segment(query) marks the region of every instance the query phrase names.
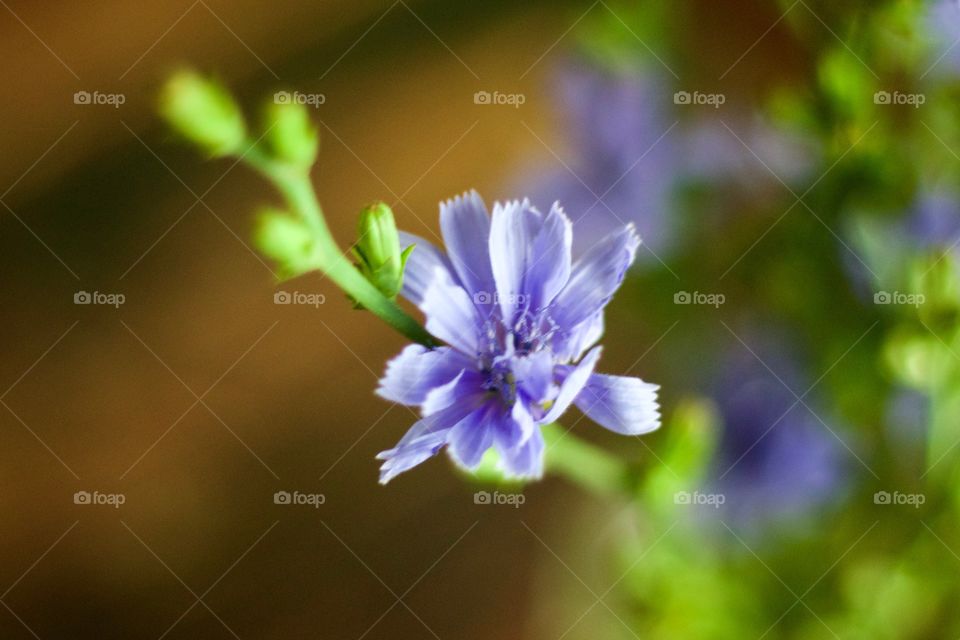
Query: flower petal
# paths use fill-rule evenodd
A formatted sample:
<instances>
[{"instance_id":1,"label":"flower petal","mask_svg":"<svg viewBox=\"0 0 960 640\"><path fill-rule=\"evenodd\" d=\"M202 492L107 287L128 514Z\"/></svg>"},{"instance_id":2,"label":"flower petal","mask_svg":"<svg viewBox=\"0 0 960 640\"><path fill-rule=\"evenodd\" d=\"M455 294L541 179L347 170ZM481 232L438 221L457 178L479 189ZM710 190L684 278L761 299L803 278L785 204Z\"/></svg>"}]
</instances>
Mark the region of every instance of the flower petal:
<instances>
[{"instance_id":1,"label":"flower petal","mask_svg":"<svg viewBox=\"0 0 960 640\"><path fill-rule=\"evenodd\" d=\"M528 266L534 262L533 249L533 241L542 226L542 216L530 204L527 199L521 202L515 201L503 205L496 203L493 209L489 242L489 252L499 305L504 319L508 324L512 323L516 310L522 307L526 301L524 282Z\"/></svg>"},{"instance_id":2,"label":"flower petal","mask_svg":"<svg viewBox=\"0 0 960 640\"><path fill-rule=\"evenodd\" d=\"M472 356L477 353L479 333L479 322L476 308L467 292L452 280L444 269L437 267L432 280L425 292L420 307L426 317L426 329L434 336L446 342L463 353Z\"/></svg>"},{"instance_id":3,"label":"flower petal","mask_svg":"<svg viewBox=\"0 0 960 640\"><path fill-rule=\"evenodd\" d=\"M466 290L477 300L492 300L495 289L489 251L490 217L482 200L475 190L440 204L440 224L449 259Z\"/></svg>"},{"instance_id":4,"label":"flower petal","mask_svg":"<svg viewBox=\"0 0 960 640\"><path fill-rule=\"evenodd\" d=\"M458 466L473 471L479 465L484 454L490 447L493 441L493 430L490 420L497 408L494 404L489 403L470 414L462 420L451 430L448 441L448 452L453 460Z\"/></svg>"},{"instance_id":5,"label":"flower petal","mask_svg":"<svg viewBox=\"0 0 960 640\"><path fill-rule=\"evenodd\" d=\"M466 397L488 394L487 390L483 388L484 378L476 369L467 369L462 371L454 378L445 384L437 387L428 392L422 404L421 411L423 415L431 415L459 402Z\"/></svg>"},{"instance_id":6,"label":"flower petal","mask_svg":"<svg viewBox=\"0 0 960 640\"><path fill-rule=\"evenodd\" d=\"M446 444L451 430L456 424L473 411L482 403L482 398L466 398L463 402L452 405L444 410L421 419L412 426L394 448L379 453L376 458L385 461L380 470L380 483L385 484L397 475L417 465L436 454L442 446Z\"/></svg>"},{"instance_id":7,"label":"flower petal","mask_svg":"<svg viewBox=\"0 0 960 640\"><path fill-rule=\"evenodd\" d=\"M419 345L409 345L397 356L389 362L376 393L387 400L407 405L421 405L430 391L451 381L465 368L470 366L470 361L457 351L448 347L440 347L432 349Z\"/></svg>"},{"instance_id":8,"label":"flower petal","mask_svg":"<svg viewBox=\"0 0 960 640\"><path fill-rule=\"evenodd\" d=\"M540 429L536 429L525 443L513 448L500 451L500 468L507 476L526 479L539 479L543 476L545 444Z\"/></svg>"},{"instance_id":9,"label":"flower petal","mask_svg":"<svg viewBox=\"0 0 960 640\"><path fill-rule=\"evenodd\" d=\"M450 279L455 283L459 282L452 265L450 261L443 252L430 242L416 235L399 231L400 245L403 250L412 245L416 245L409 256L404 271L401 294L416 306L420 307L425 293L435 275L436 268L440 268L447 272Z\"/></svg>"},{"instance_id":10,"label":"flower petal","mask_svg":"<svg viewBox=\"0 0 960 640\"><path fill-rule=\"evenodd\" d=\"M516 387L519 393L518 400L530 405L538 406L555 398L557 391L557 387L554 383L554 358L549 350L542 350L533 354L523 357L514 357L511 361L510 367L514 377Z\"/></svg>"},{"instance_id":11,"label":"flower petal","mask_svg":"<svg viewBox=\"0 0 960 640\"><path fill-rule=\"evenodd\" d=\"M656 430L660 425L660 416L657 395L658 386L633 377L592 374L575 401L576 406L593 421L610 430L625 435L637 435Z\"/></svg>"},{"instance_id":12,"label":"flower petal","mask_svg":"<svg viewBox=\"0 0 960 640\"><path fill-rule=\"evenodd\" d=\"M634 260L640 240L631 223L619 231L610 235L587 251L573 266L570 279L563 291L558 296L553 306L552 317L561 327L574 327L604 308L622 282L627 270Z\"/></svg>"},{"instance_id":13,"label":"flower petal","mask_svg":"<svg viewBox=\"0 0 960 640\"><path fill-rule=\"evenodd\" d=\"M578 396L590 377L601 353L601 347L597 346L589 351L576 366L566 368L565 377L561 383L559 392L548 412L539 422L545 424L556 421L567 409L574 400Z\"/></svg>"},{"instance_id":14,"label":"flower petal","mask_svg":"<svg viewBox=\"0 0 960 640\"><path fill-rule=\"evenodd\" d=\"M575 326L571 331L558 331L554 337L552 347L558 361L562 362L577 361L588 348L592 346L602 337L604 330L604 319L602 310Z\"/></svg>"},{"instance_id":15,"label":"flower petal","mask_svg":"<svg viewBox=\"0 0 960 640\"><path fill-rule=\"evenodd\" d=\"M539 231L533 241L532 248L532 261L526 267L523 286L524 293L529 297L528 308L533 311L537 311L549 305L568 282L571 272L572 224L558 203L555 203L544 219Z\"/></svg>"}]
</instances>

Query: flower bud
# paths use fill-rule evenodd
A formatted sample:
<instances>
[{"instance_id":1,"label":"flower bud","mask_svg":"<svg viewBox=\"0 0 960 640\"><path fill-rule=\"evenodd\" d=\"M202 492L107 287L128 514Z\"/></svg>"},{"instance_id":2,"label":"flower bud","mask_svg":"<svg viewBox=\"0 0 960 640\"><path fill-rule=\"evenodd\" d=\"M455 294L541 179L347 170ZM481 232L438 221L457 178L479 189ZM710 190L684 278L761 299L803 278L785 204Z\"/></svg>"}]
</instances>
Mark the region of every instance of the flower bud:
<instances>
[{"instance_id":1,"label":"flower bud","mask_svg":"<svg viewBox=\"0 0 960 640\"><path fill-rule=\"evenodd\" d=\"M283 277L291 277L308 271L315 267L311 260L313 239L310 229L301 221L284 212L267 210L260 215L254 236L256 244L261 251L280 265Z\"/></svg>"},{"instance_id":2,"label":"flower bud","mask_svg":"<svg viewBox=\"0 0 960 640\"><path fill-rule=\"evenodd\" d=\"M217 83L189 70L176 73L168 80L160 95L160 112L176 131L215 157L241 153L246 137L246 128L242 113L226 89Z\"/></svg>"},{"instance_id":3,"label":"flower bud","mask_svg":"<svg viewBox=\"0 0 960 640\"><path fill-rule=\"evenodd\" d=\"M925 258L916 260L910 266L908 280L913 299L914 306L926 322L936 322L953 318L960 309L960 266L953 251L949 248L944 254L938 249Z\"/></svg>"},{"instance_id":4,"label":"flower bud","mask_svg":"<svg viewBox=\"0 0 960 640\"><path fill-rule=\"evenodd\" d=\"M401 288L404 268L408 257L413 249L413 245L401 252L398 235L392 211L385 203L380 202L367 207L361 214L358 227L359 239L354 249L360 271L381 293L393 300Z\"/></svg>"},{"instance_id":5,"label":"flower bud","mask_svg":"<svg viewBox=\"0 0 960 640\"><path fill-rule=\"evenodd\" d=\"M314 163L318 152L318 132L310 121L305 105L288 102L279 102L275 100L266 109L267 141L274 155L278 160L298 167L307 169Z\"/></svg>"},{"instance_id":6,"label":"flower bud","mask_svg":"<svg viewBox=\"0 0 960 640\"><path fill-rule=\"evenodd\" d=\"M885 341L882 354L888 369L899 382L909 387L923 391L931 391L944 375L944 365L949 363L951 357L947 348L928 332L918 332L905 326L891 332Z\"/></svg>"}]
</instances>

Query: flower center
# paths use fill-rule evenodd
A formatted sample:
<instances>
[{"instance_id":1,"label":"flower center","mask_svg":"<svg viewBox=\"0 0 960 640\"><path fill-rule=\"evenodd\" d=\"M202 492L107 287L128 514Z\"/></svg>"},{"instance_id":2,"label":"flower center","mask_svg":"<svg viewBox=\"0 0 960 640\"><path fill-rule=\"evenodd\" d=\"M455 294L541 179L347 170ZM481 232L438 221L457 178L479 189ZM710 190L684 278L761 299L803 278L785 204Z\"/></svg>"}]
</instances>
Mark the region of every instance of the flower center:
<instances>
[{"instance_id":1,"label":"flower center","mask_svg":"<svg viewBox=\"0 0 960 640\"><path fill-rule=\"evenodd\" d=\"M478 369L485 375L486 381L483 388L500 395L506 406L511 406L517 401L517 377L513 370L513 363L518 359L527 357L551 347L551 341L558 328L545 312L534 314L524 310L512 324L505 323L497 310L485 321L482 329L481 352L478 358Z\"/></svg>"},{"instance_id":2,"label":"flower center","mask_svg":"<svg viewBox=\"0 0 960 640\"><path fill-rule=\"evenodd\" d=\"M484 386L486 390L498 393L506 406L512 406L516 400L517 394L516 383L516 379L510 367L509 360L501 360L501 361L493 363L483 370L487 376L487 381Z\"/></svg>"}]
</instances>

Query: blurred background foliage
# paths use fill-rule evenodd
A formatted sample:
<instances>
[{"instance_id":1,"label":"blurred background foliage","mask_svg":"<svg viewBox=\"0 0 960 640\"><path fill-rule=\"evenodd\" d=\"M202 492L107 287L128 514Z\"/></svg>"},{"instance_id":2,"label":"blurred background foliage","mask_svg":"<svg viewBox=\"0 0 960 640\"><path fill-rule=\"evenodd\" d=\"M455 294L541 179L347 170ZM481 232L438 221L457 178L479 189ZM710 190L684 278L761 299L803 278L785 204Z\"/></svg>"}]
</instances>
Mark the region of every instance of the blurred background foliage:
<instances>
[{"instance_id":1,"label":"blurred background foliage","mask_svg":"<svg viewBox=\"0 0 960 640\"><path fill-rule=\"evenodd\" d=\"M672 343L697 354L678 358L673 351L659 374L666 398L697 389L713 400L714 417L677 407L635 503L637 532L620 550L617 607L628 613L612 637L947 638L960 632L951 604L957 598L957 461L960 426L958 327L957 89L960 85L955 56L960 8L956 2L779 3L783 51L772 53L778 73L744 84L748 69L700 55L684 26L697 18L670 3L652 2L596 20L584 28L576 62L559 73L582 77L567 105L591 167L606 167L592 192L621 194L617 172L634 170L623 150L635 136L655 134L674 123L659 153L669 168L620 211L660 242L631 284L632 300L621 308L620 322L681 319L671 327ZM672 91L722 96L720 105L671 111L640 121L614 96L633 87L655 101ZM722 305L678 307L671 290L723 295ZM648 213L651 191L664 207ZM697 382L691 386L689 366L697 361Z\"/></svg>"},{"instance_id":2,"label":"blurred background foliage","mask_svg":"<svg viewBox=\"0 0 960 640\"><path fill-rule=\"evenodd\" d=\"M0 637L150 637L945 638L960 636L956 607L960 561L960 275L958 271L960 147L960 7L953 0L538 2L216 2L132 4L10 3L0 14L6 60L1 202L4 327L2 453L4 532ZM323 149L313 178L336 236L351 238L362 206L381 198L393 206L401 228L430 237L436 232L436 201L475 186L489 201L528 195L543 208L558 198L576 223L579 249L614 225L634 221L647 247L608 314L604 369L661 383L665 422L659 434L625 442L569 419L574 433L625 461L631 481L611 492L601 479L615 474L591 447L550 440L579 470L526 488L522 508L473 504L474 485L437 460L385 489L377 486L374 453L392 444L412 419L407 411L370 399L376 377L403 340L351 306L315 273L283 287L327 294L322 308L273 305L275 273L250 250L255 210L272 199L266 185L228 163L203 163L172 139L153 114L159 84L183 62L219 75L251 109L279 90L323 93L314 115ZM128 496L121 510L74 506L72 492L98 489ZM323 491L322 509L292 509L271 503L273 491ZM126 293L121 309L74 306L77 290ZM122 107L74 104L76 91L122 92ZM521 107L475 104L477 91L524 94Z\"/></svg>"}]
</instances>

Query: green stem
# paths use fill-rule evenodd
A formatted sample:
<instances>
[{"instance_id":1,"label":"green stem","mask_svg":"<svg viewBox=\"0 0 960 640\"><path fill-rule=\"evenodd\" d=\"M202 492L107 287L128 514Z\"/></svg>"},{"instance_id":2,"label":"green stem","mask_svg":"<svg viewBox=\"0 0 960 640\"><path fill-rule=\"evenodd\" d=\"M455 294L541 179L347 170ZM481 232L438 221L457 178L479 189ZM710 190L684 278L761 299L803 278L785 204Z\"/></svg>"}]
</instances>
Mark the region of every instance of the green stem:
<instances>
[{"instance_id":1,"label":"green stem","mask_svg":"<svg viewBox=\"0 0 960 640\"><path fill-rule=\"evenodd\" d=\"M562 425L555 423L541 427L546 443L548 471L564 477L584 489L605 496L626 493L630 488L630 470L627 464L613 456L608 452L571 435Z\"/></svg>"},{"instance_id":2,"label":"green stem","mask_svg":"<svg viewBox=\"0 0 960 640\"><path fill-rule=\"evenodd\" d=\"M274 161L266 155L254 144L250 144L242 159L272 182L284 198L289 208L303 219L310 227L314 234L316 267L324 273L356 302L379 317L396 330L411 340L428 347L438 346L436 340L412 317L408 314L393 300L385 296L359 272L351 262L340 250L329 229L307 171Z\"/></svg>"}]
</instances>

